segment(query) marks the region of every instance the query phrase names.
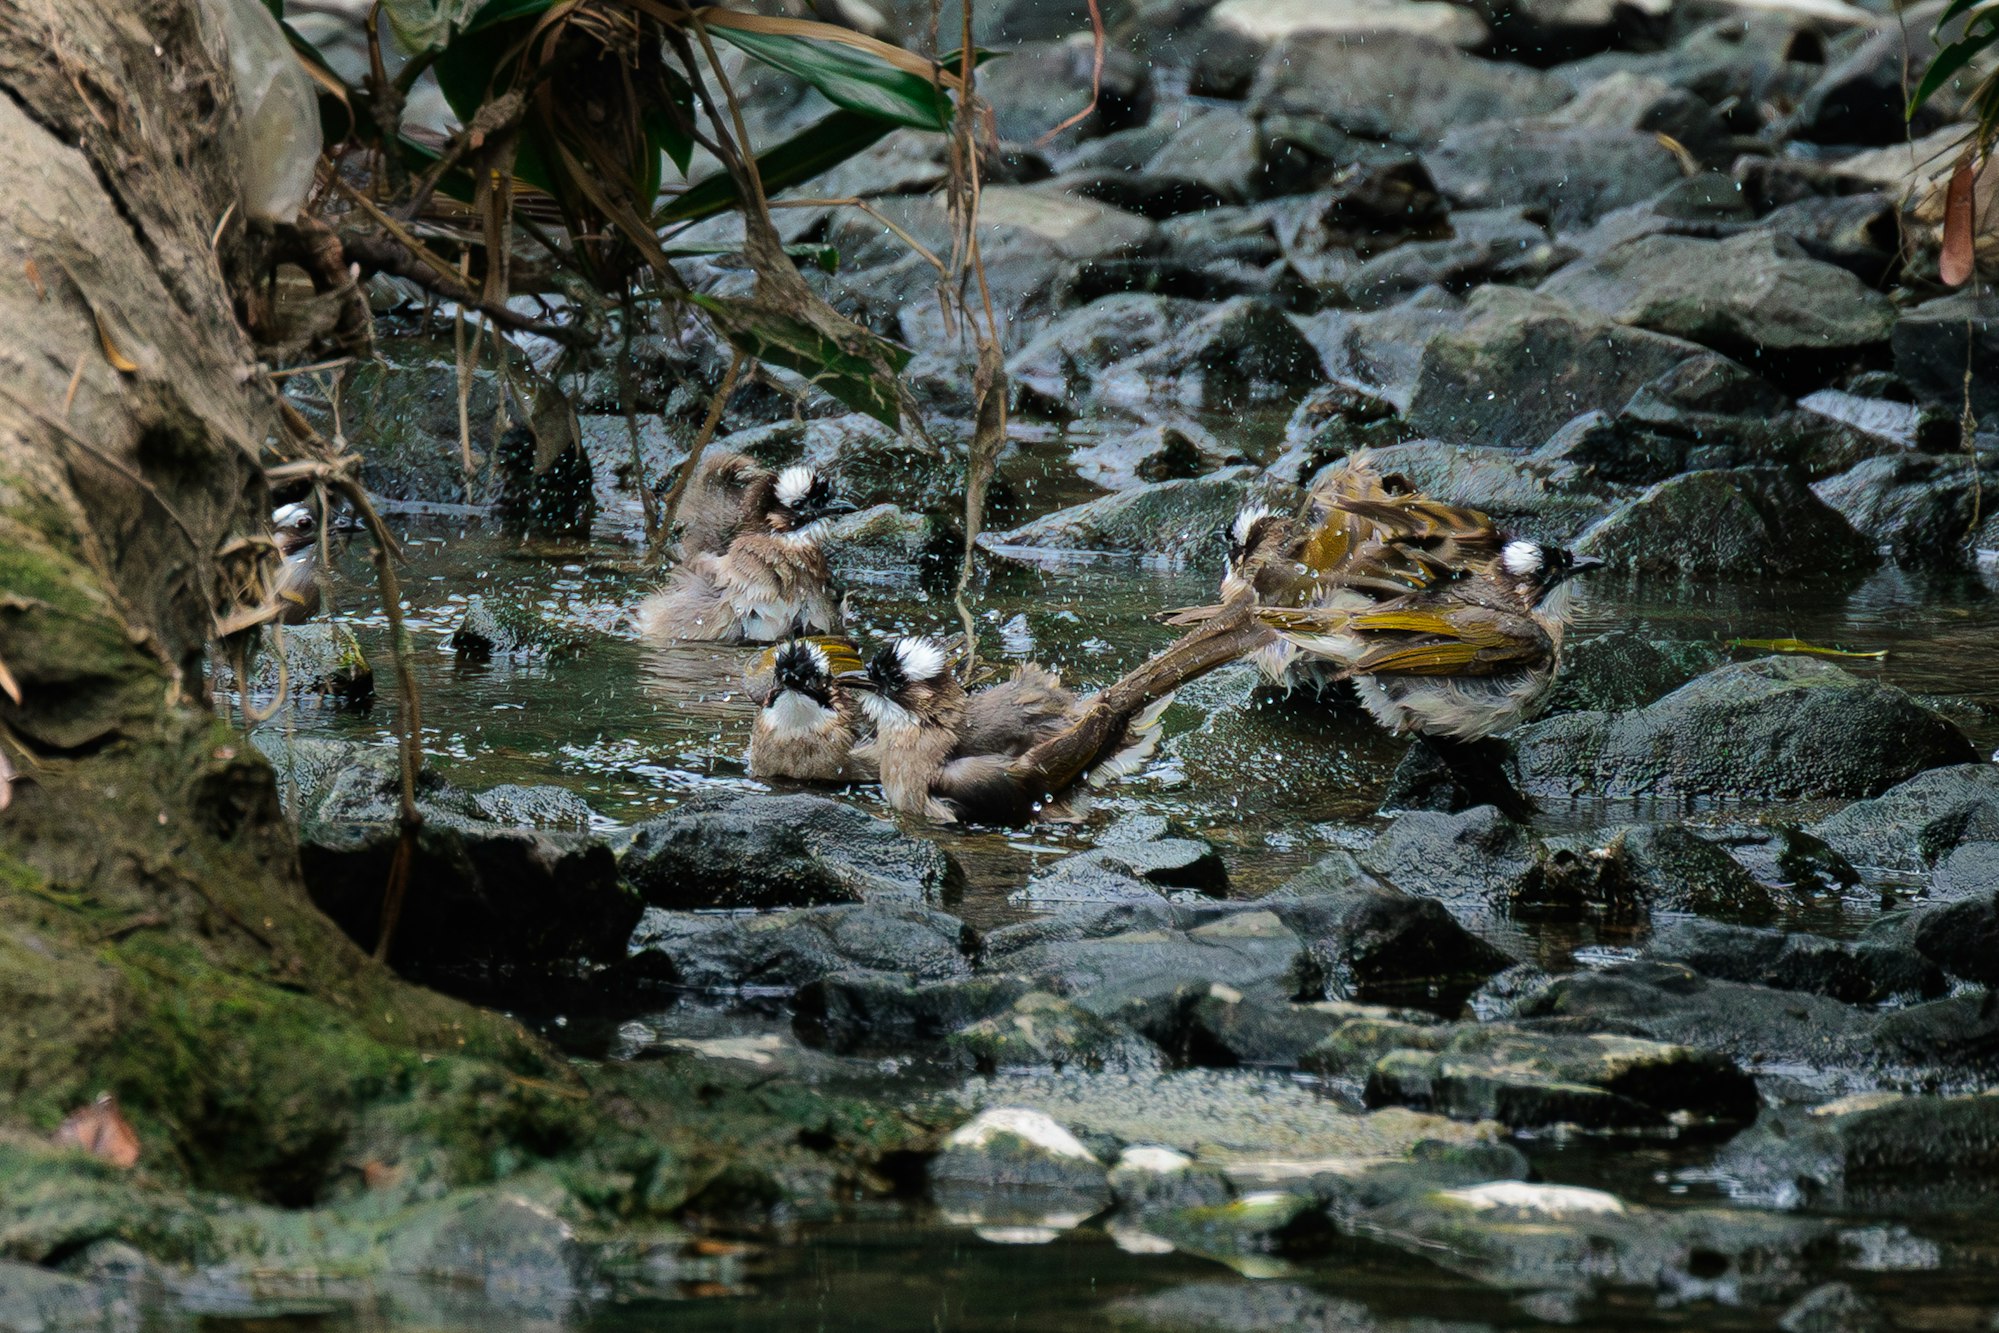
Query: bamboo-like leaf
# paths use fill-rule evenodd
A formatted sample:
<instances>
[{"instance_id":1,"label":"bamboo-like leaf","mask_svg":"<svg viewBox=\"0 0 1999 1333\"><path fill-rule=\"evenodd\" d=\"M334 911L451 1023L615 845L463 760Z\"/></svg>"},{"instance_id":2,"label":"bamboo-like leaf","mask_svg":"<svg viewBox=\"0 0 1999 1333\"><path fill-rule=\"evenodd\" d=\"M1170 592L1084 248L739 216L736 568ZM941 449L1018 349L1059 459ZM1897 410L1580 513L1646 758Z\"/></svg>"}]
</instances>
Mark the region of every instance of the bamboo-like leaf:
<instances>
[{"instance_id":1,"label":"bamboo-like leaf","mask_svg":"<svg viewBox=\"0 0 1999 1333\"><path fill-rule=\"evenodd\" d=\"M761 61L805 80L838 106L854 112L912 128L939 131L949 128L953 105L933 80L825 41L717 24L712 33Z\"/></svg>"},{"instance_id":2,"label":"bamboo-like leaf","mask_svg":"<svg viewBox=\"0 0 1999 1333\"><path fill-rule=\"evenodd\" d=\"M1972 275L1975 263L1975 237L1973 189L1973 153L1969 149L1960 155L1948 183L1943 228L1939 272L1942 282L1949 286L1962 286Z\"/></svg>"},{"instance_id":3,"label":"bamboo-like leaf","mask_svg":"<svg viewBox=\"0 0 1999 1333\"><path fill-rule=\"evenodd\" d=\"M1966 37L1939 50L1924 73L1908 103L1907 114L1912 117L1924 104L1981 53L1999 39L1999 29L1991 29L1975 37L1967 33Z\"/></svg>"},{"instance_id":4,"label":"bamboo-like leaf","mask_svg":"<svg viewBox=\"0 0 1999 1333\"><path fill-rule=\"evenodd\" d=\"M1952 0L1939 16L1935 26L1939 30L1959 16L1981 5L1989 2L1989 0Z\"/></svg>"},{"instance_id":5,"label":"bamboo-like leaf","mask_svg":"<svg viewBox=\"0 0 1999 1333\"><path fill-rule=\"evenodd\" d=\"M907 365L912 353L898 345L862 331L869 344L866 349L847 348L805 321L766 306L702 293L690 293L687 299L705 312L731 342L753 358L799 372L843 404L894 427L900 422L900 399L893 376Z\"/></svg>"},{"instance_id":6,"label":"bamboo-like leaf","mask_svg":"<svg viewBox=\"0 0 1999 1333\"><path fill-rule=\"evenodd\" d=\"M1767 652L1849 659L1882 660L1888 656L1887 650L1869 651L1848 650L1811 644L1793 637L1764 639L1736 639L1730 641L1729 647Z\"/></svg>"},{"instance_id":7,"label":"bamboo-like leaf","mask_svg":"<svg viewBox=\"0 0 1999 1333\"><path fill-rule=\"evenodd\" d=\"M488 4L477 12L461 31L467 34L474 33L517 18L534 16L545 13L556 0L489 0Z\"/></svg>"},{"instance_id":8,"label":"bamboo-like leaf","mask_svg":"<svg viewBox=\"0 0 1999 1333\"><path fill-rule=\"evenodd\" d=\"M812 178L878 142L895 128L886 121L845 110L835 112L756 158L759 175L766 192L772 194ZM704 178L677 195L654 215L656 225L694 221L734 209L739 203L733 182L725 171Z\"/></svg>"},{"instance_id":9,"label":"bamboo-like leaf","mask_svg":"<svg viewBox=\"0 0 1999 1333\"><path fill-rule=\"evenodd\" d=\"M838 272L839 254L836 247L828 245L799 243L785 245L785 253L795 259L807 261L829 274ZM671 259L696 258L742 255L741 246L722 244L704 244L670 245L663 244L659 251Z\"/></svg>"}]
</instances>

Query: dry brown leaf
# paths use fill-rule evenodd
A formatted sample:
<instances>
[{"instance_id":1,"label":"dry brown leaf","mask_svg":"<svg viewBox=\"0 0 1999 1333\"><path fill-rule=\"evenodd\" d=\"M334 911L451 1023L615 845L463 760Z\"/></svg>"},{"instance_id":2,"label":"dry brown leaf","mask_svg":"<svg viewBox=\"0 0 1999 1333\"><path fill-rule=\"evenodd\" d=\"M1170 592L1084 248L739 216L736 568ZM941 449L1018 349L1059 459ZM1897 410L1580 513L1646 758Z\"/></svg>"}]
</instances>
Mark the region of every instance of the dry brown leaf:
<instances>
[{"instance_id":1,"label":"dry brown leaf","mask_svg":"<svg viewBox=\"0 0 1999 1333\"><path fill-rule=\"evenodd\" d=\"M122 373L130 374L139 371L139 365L122 352L115 341L108 325L101 314L96 314L96 321L100 339L106 358L113 367Z\"/></svg>"},{"instance_id":2,"label":"dry brown leaf","mask_svg":"<svg viewBox=\"0 0 1999 1333\"><path fill-rule=\"evenodd\" d=\"M105 1093L94 1102L73 1112L59 1127L53 1138L58 1145L76 1147L120 1168L130 1169L138 1162L141 1149L136 1132L122 1114L115 1097Z\"/></svg>"},{"instance_id":3,"label":"dry brown leaf","mask_svg":"<svg viewBox=\"0 0 1999 1333\"><path fill-rule=\"evenodd\" d=\"M1972 154L1968 152L1960 157L1953 171L1947 188L1939 276L1947 286L1960 286L1971 277L1975 260L1975 233L1972 191L1973 181Z\"/></svg>"},{"instance_id":4,"label":"dry brown leaf","mask_svg":"<svg viewBox=\"0 0 1999 1333\"><path fill-rule=\"evenodd\" d=\"M4 693L18 708L23 702L23 695L16 679L6 665L4 660L0 660L0 693Z\"/></svg>"},{"instance_id":5,"label":"dry brown leaf","mask_svg":"<svg viewBox=\"0 0 1999 1333\"><path fill-rule=\"evenodd\" d=\"M47 289L40 276L38 267L33 259L28 259L24 264L25 274L35 291L38 301L47 301Z\"/></svg>"},{"instance_id":6,"label":"dry brown leaf","mask_svg":"<svg viewBox=\"0 0 1999 1333\"><path fill-rule=\"evenodd\" d=\"M402 1177L402 1168L372 1159L362 1164L361 1171L365 1186L370 1190L378 1190L386 1188L397 1182Z\"/></svg>"}]
</instances>

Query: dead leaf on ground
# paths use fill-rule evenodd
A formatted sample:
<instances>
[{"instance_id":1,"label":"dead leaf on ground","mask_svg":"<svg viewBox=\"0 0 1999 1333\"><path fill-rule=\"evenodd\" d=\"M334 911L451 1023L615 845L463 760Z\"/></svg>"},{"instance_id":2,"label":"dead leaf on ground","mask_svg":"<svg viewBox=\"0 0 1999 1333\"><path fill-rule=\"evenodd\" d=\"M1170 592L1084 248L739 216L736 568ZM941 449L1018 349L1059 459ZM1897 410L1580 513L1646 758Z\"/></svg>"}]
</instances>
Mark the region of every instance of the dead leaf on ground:
<instances>
[{"instance_id":1,"label":"dead leaf on ground","mask_svg":"<svg viewBox=\"0 0 1999 1333\"><path fill-rule=\"evenodd\" d=\"M1975 260L1975 236L1973 194L1973 155L1968 151L1959 159L1952 173L1947 190L1939 273L1941 280L1948 286L1960 286L1971 277Z\"/></svg>"},{"instance_id":2,"label":"dead leaf on ground","mask_svg":"<svg viewBox=\"0 0 1999 1333\"><path fill-rule=\"evenodd\" d=\"M53 1139L58 1145L76 1147L120 1168L129 1169L137 1163L141 1149L136 1132L122 1114L115 1097L105 1093L92 1103L72 1113L57 1129Z\"/></svg>"}]
</instances>

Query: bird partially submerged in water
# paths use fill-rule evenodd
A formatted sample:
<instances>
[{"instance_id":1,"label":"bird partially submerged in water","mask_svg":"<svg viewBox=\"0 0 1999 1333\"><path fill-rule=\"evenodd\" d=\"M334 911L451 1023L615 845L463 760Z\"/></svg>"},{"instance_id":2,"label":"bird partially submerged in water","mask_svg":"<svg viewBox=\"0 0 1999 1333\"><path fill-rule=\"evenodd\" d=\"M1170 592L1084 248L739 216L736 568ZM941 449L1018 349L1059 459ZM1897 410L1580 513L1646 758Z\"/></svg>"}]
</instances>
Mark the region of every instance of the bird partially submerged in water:
<instances>
[{"instance_id":1,"label":"bird partially submerged in water","mask_svg":"<svg viewBox=\"0 0 1999 1333\"><path fill-rule=\"evenodd\" d=\"M856 698L837 678L842 673L863 669L862 659L852 643L836 637L796 638L763 654L746 675L745 686L760 709L752 727L747 764L751 777L827 784L876 780L876 769L870 757L855 752L867 726Z\"/></svg>"},{"instance_id":2,"label":"bird partially submerged in water","mask_svg":"<svg viewBox=\"0 0 1999 1333\"><path fill-rule=\"evenodd\" d=\"M746 470L723 455L728 477L746 477L732 528L721 467L706 470L718 483L695 497L699 506L684 547L684 559L663 588L642 602L638 614L641 635L657 643L677 640L766 643L797 635L838 633L845 615L821 545L825 520L855 509L835 495L829 481L808 464L792 465L777 473ZM696 549L696 536L702 541L727 541L720 550Z\"/></svg>"},{"instance_id":3,"label":"bird partially submerged in water","mask_svg":"<svg viewBox=\"0 0 1999 1333\"><path fill-rule=\"evenodd\" d=\"M883 793L893 808L938 821L1009 825L1077 818L1086 805L1087 790L1139 769L1158 745L1160 717L1171 696L1157 697L1134 709L1112 709L1101 695L1079 699L1054 673L1031 663L1018 668L1012 678L969 695L950 670L949 651L934 638L905 637L882 646L861 669L842 673L836 680L854 692L875 729L875 738L861 748L878 766Z\"/></svg>"},{"instance_id":4,"label":"bird partially submerged in water","mask_svg":"<svg viewBox=\"0 0 1999 1333\"><path fill-rule=\"evenodd\" d=\"M272 537L282 561L273 583L273 594L284 608L277 620L286 626L304 623L319 614L323 604L322 580L324 546L321 536L321 520L310 504L295 501L281 506L271 514ZM344 537L354 528L352 520L336 514L328 534Z\"/></svg>"}]
</instances>

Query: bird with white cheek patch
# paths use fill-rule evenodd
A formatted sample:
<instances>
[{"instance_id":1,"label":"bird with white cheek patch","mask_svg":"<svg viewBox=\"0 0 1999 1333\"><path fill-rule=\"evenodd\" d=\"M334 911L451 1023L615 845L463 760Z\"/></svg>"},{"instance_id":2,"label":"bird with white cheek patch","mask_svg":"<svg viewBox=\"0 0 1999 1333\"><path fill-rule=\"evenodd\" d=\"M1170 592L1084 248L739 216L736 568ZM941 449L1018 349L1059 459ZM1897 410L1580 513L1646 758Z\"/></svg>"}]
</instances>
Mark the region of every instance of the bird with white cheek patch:
<instances>
[{"instance_id":1,"label":"bird with white cheek patch","mask_svg":"<svg viewBox=\"0 0 1999 1333\"><path fill-rule=\"evenodd\" d=\"M745 687L759 705L748 752L748 773L758 779L824 783L872 781L877 777L872 761L854 751L867 725L854 696L834 678L838 673L861 668L861 658L850 641L831 637L795 639L763 654L746 675Z\"/></svg>"},{"instance_id":2,"label":"bird with white cheek patch","mask_svg":"<svg viewBox=\"0 0 1999 1333\"><path fill-rule=\"evenodd\" d=\"M774 642L795 635L837 633L846 616L822 548L826 519L853 511L854 506L836 497L829 481L808 465L801 464L750 479L742 495L742 523L722 551L690 550L665 587L645 600L637 612L641 634L650 641Z\"/></svg>"},{"instance_id":3,"label":"bird with white cheek patch","mask_svg":"<svg viewBox=\"0 0 1999 1333\"><path fill-rule=\"evenodd\" d=\"M878 765L883 792L892 808L938 821L1009 825L1079 818L1087 788L1140 768L1159 742L1159 719L1171 695L1115 717L1106 716L1096 697L1079 699L1054 673L1033 664L1021 666L1012 678L968 696L951 671L948 652L934 638L912 637L895 640L879 649L862 669L835 678L855 692L876 733L860 750Z\"/></svg>"}]
</instances>

